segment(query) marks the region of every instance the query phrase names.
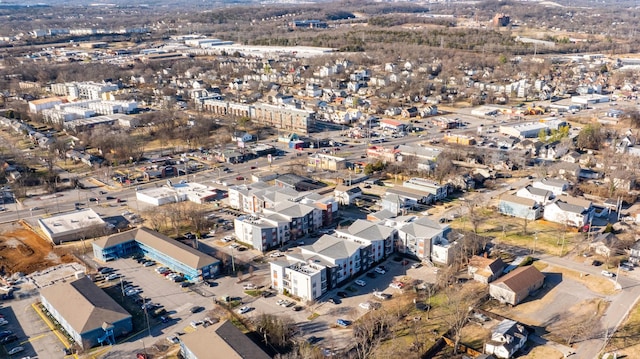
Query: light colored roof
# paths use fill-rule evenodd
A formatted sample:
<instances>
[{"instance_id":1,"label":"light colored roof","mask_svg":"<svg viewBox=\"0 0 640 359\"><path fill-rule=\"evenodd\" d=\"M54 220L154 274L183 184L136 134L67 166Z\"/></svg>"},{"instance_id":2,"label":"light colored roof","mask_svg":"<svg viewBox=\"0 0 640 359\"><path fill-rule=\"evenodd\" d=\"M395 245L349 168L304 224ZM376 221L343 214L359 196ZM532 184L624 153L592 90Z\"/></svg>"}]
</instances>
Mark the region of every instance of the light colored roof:
<instances>
[{"instance_id":1,"label":"light colored roof","mask_svg":"<svg viewBox=\"0 0 640 359\"><path fill-rule=\"evenodd\" d=\"M283 216L294 218L304 217L313 211L314 207L309 206L302 204L288 201L284 201L276 204L272 210L277 213Z\"/></svg>"},{"instance_id":2,"label":"light colored roof","mask_svg":"<svg viewBox=\"0 0 640 359\"><path fill-rule=\"evenodd\" d=\"M313 252L332 259L346 258L356 253L362 247L359 244L340 238L335 237L331 235L322 235L314 244L300 247L303 252Z\"/></svg>"},{"instance_id":3,"label":"light colored roof","mask_svg":"<svg viewBox=\"0 0 640 359\"><path fill-rule=\"evenodd\" d=\"M394 229L388 227L383 225L360 219L358 219L352 224L348 227L346 231L352 235L369 240L373 240L386 239L393 233Z\"/></svg>"},{"instance_id":4,"label":"light colored roof","mask_svg":"<svg viewBox=\"0 0 640 359\"><path fill-rule=\"evenodd\" d=\"M84 333L102 327L103 323L114 323L131 317L131 315L101 289L97 286L86 276L72 282L60 283L40 289L41 295L47 302L51 304L62 318L78 333Z\"/></svg>"},{"instance_id":5,"label":"light colored roof","mask_svg":"<svg viewBox=\"0 0 640 359\"><path fill-rule=\"evenodd\" d=\"M544 189L534 187L530 185L529 185L525 187L526 190L533 195L537 196L550 197L552 193L552 192L549 191Z\"/></svg>"},{"instance_id":6,"label":"light colored roof","mask_svg":"<svg viewBox=\"0 0 640 359\"><path fill-rule=\"evenodd\" d=\"M84 228L88 228L94 226L104 226L105 224L104 220L91 208L87 208L85 209L68 212L46 218L39 219L41 226L45 230L52 234L62 234L80 230Z\"/></svg>"},{"instance_id":7,"label":"light colored roof","mask_svg":"<svg viewBox=\"0 0 640 359\"><path fill-rule=\"evenodd\" d=\"M539 182L546 185L551 186L561 187L566 186L570 183L569 182L564 180L552 178L546 178L539 181ZM534 187L535 185L536 181L535 183L534 181Z\"/></svg>"},{"instance_id":8,"label":"light colored roof","mask_svg":"<svg viewBox=\"0 0 640 359\"><path fill-rule=\"evenodd\" d=\"M544 276L538 269L533 266L523 266L516 269L491 283L491 285L500 285L505 287L516 293L531 287L534 284L541 280L544 280Z\"/></svg>"},{"instance_id":9,"label":"light colored roof","mask_svg":"<svg viewBox=\"0 0 640 359\"><path fill-rule=\"evenodd\" d=\"M531 207L535 206L536 202L535 200L527 198L519 197L514 195L508 194L503 194L500 199L501 201L519 204L524 206Z\"/></svg>"},{"instance_id":10,"label":"light colored roof","mask_svg":"<svg viewBox=\"0 0 640 359\"><path fill-rule=\"evenodd\" d=\"M442 226L426 217L421 217L414 221L408 223L404 225L400 228L400 231L404 232L414 237L419 238L432 238L442 233L446 226Z\"/></svg>"},{"instance_id":11,"label":"light colored roof","mask_svg":"<svg viewBox=\"0 0 640 359\"><path fill-rule=\"evenodd\" d=\"M230 359L269 359L270 357L257 345L252 341L229 321L226 321L217 323L205 328L201 326L195 331L186 334L180 337L182 343L197 358L213 358L211 357Z\"/></svg>"},{"instance_id":12,"label":"light colored roof","mask_svg":"<svg viewBox=\"0 0 640 359\"><path fill-rule=\"evenodd\" d=\"M106 248L129 241L134 240L153 248L162 253L192 268L201 268L219 262L218 260L189 246L175 240L160 233L144 227L106 237L95 241L94 245L102 248Z\"/></svg>"},{"instance_id":13,"label":"light colored roof","mask_svg":"<svg viewBox=\"0 0 640 359\"><path fill-rule=\"evenodd\" d=\"M39 104L51 103L56 102L61 102L61 99L57 97L52 97L50 98L46 98L30 101L30 103L38 105Z\"/></svg>"}]
</instances>

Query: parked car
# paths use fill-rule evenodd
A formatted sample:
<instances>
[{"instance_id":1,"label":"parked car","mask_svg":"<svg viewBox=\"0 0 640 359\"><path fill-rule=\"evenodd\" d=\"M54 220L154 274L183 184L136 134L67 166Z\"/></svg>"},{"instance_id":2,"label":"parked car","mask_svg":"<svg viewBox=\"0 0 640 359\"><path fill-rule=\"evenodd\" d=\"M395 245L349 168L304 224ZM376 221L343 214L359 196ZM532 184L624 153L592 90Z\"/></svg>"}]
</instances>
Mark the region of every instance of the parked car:
<instances>
[{"instance_id":1,"label":"parked car","mask_svg":"<svg viewBox=\"0 0 640 359\"><path fill-rule=\"evenodd\" d=\"M605 270L604 270L600 273L604 276L609 277L615 277L615 273L610 272Z\"/></svg>"},{"instance_id":2,"label":"parked car","mask_svg":"<svg viewBox=\"0 0 640 359\"><path fill-rule=\"evenodd\" d=\"M270 257L274 258L281 257L284 255L280 252L274 252L270 254Z\"/></svg>"},{"instance_id":3,"label":"parked car","mask_svg":"<svg viewBox=\"0 0 640 359\"><path fill-rule=\"evenodd\" d=\"M17 346L8 351L7 354L12 355L16 354L20 352L24 351L24 347L20 346Z\"/></svg>"},{"instance_id":4,"label":"parked car","mask_svg":"<svg viewBox=\"0 0 640 359\"><path fill-rule=\"evenodd\" d=\"M116 273L111 273L113 274L110 274L106 277L104 278L108 281L114 280L120 277L120 275Z\"/></svg>"},{"instance_id":5,"label":"parked car","mask_svg":"<svg viewBox=\"0 0 640 359\"><path fill-rule=\"evenodd\" d=\"M336 324L339 326L344 327L348 327L351 323L350 321L343 319L337 319Z\"/></svg>"},{"instance_id":6,"label":"parked car","mask_svg":"<svg viewBox=\"0 0 640 359\"><path fill-rule=\"evenodd\" d=\"M597 260L593 260L592 263L593 266L601 266L603 263L601 261Z\"/></svg>"},{"instance_id":7,"label":"parked car","mask_svg":"<svg viewBox=\"0 0 640 359\"><path fill-rule=\"evenodd\" d=\"M392 288L401 290L404 286L404 283L400 282L393 282L389 285Z\"/></svg>"},{"instance_id":8,"label":"parked car","mask_svg":"<svg viewBox=\"0 0 640 359\"><path fill-rule=\"evenodd\" d=\"M411 268L416 269L421 267L423 265L419 262L417 262L413 264L412 263Z\"/></svg>"},{"instance_id":9,"label":"parked car","mask_svg":"<svg viewBox=\"0 0 640 359\"><path fill-rule=\"evenodd\" d=\"M384 275L386 272L385 270L379 267L375 268L375 271L376 273Z\"/></svg>"},{"instance_id":10,"label":"parked car","mask_svg":"<svg viewBox=\"0 0 640 359\"><path fill-rule=\"evenodd\" d=\"M366 286L368 284L363 280L358 279L354 281L354 283L362 287Z\"/></svg>"},{"instance_id":11,"label":"parked car","mask_svg":"<svg viewBox=\"0 0 640 359\"><path fill-rule=\"evenodd\" d=\"M240 314L244 314L250 311L253 308L246 306L244 306L242 307L238 310L239 315Z\"/></svg>"},{"instance_id":12,"label":"parked car","mask_svg":"<svg viewBox=\"0 0 640 359\"><path fill-rule=\"evenodd\" d=\"M201 306L195 306L190 309L191 313L197 313L203 311L205 308Z\"/></svg>"},{"instance_id":13,"label":"parked car","mask_svg":"<svg viewBox=\"0 0 640 359\"><path fill-rule=\"evenodd\" d=\"M147 261L145 262L144 262L143 266L146 267L154 266L157 263L154 261Z\"/></svg>"},{"instance_id":14,"label":"parked car","mask_svg":"<svg viewBox=\"0 0 640 359\"><path fill-rule=\"evenodd\" d=\"M304 308L301 306L297 305L293 307L292 310L295 311L300 311Z\"/></svg>"},{"instance_id":15,"label":"parked car","mask_svg":"<svg viewBox=\"0 0 640 359\"><path fill-rule=\"evenodd\" d=\"M6 336L1 339L0 340L0 344L5 344L13 342L17 340L18 339L16 335L15 334L11 334Z\"/></svg>"},{"instance_id":16,"label":"parked car","mask_svg":"<svg viewBox=\"0 0 640 359\"><path fill-rule=\"evenodd\" d=\"M277 304L283 307L289 307L292 303L290 301L281 299L276 302Z\"/></svg>"}]
</instances>

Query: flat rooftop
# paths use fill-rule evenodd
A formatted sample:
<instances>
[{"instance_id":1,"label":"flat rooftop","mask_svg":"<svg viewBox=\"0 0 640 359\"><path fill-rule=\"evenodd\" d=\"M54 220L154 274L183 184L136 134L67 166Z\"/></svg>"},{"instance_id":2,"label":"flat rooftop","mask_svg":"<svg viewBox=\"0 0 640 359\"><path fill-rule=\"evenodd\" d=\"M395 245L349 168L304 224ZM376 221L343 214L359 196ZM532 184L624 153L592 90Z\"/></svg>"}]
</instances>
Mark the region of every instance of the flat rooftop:
<instances>
[{"instance_id":1,"label":"flat rooftop","mask_svg":"<svg viewBox=\"0 0 640 359\"><path fill-rule=\"evenodd\" d=\"M85 208L85 209L64 213L46 218L43 218L38 220L43 230L47 231L51 234L61 234L81 230L81 229L93 226L104 226L105 224L104 220L91 208Z\"/></svg>"}]
</instances>

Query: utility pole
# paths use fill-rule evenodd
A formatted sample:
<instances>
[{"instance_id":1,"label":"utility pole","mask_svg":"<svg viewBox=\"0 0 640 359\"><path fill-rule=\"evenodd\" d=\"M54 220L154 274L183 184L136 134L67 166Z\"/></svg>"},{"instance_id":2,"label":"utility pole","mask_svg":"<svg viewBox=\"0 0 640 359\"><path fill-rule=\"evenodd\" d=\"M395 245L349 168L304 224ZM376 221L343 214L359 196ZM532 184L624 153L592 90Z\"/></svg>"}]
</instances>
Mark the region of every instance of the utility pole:
<instances>
[{"instance_id":1,"label":"utility pole","mask_svg":"<svg viewBox=\"0 0 640 359\"><path fill-rule=\"evenodd\" d=\"M532 255L535 256L536 249L538 236L538 232L537 230L534 234L534 245Z\"/></svg>"}]
</instances>

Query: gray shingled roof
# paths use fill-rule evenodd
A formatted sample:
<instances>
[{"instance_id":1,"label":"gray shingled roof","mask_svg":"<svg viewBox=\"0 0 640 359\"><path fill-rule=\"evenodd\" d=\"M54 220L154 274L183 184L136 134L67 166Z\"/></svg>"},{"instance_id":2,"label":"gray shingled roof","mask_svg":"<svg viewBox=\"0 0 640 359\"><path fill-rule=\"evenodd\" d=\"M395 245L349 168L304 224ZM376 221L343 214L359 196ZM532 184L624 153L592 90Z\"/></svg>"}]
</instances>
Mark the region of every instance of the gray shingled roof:
<instances>
[{"instance_id":1,"label":"gray shingled roof","mask_svg":"<svg viewBox=\"0 0 640 359\"><path fill-rule=\"evenodd\" d=\"M344 239L335 237L331 235L322 235L314 244L300 247L304 250L310 251L329 258L335 259L346 258L354 254L360 250L361 245Z\"/></svg>"},{"instance_id":2,"label":"gray shingled roof","mask_svg":"<svg viewBox=\"0 0 640 359\"><path fill-rule=\"evenodd\" d=\"M357 220L347 228L347 232L352 235L366 239L371 240L375 240L386 239L392 234L394 230L386 226L360 219Z\"/></svg>"},{"instance_id":3,"label":"gray shingled roof","mask_svg":"<svg viewBox=\"0 0 640 359\"><path fill-rule=\"evenodd\" d=\"M46 287L41 289L40 293L43 298L55 308L59 315L78 333L84 333L102 327L103 323L114 323L131 317L131 315L108 295L91 281L87 276L71 282L61 283Z\"/></svg>"},{"instance_id":4,"label":"gray shingled roof","mask_svg":"<svg viewBox=\"0 0 640 359\"><path fill-rule=\"evenodd\" d=\"M124 232L100 239L94 242L95 245L104 248L112 247L118 244L133 240L142 243L159 251L192 268L200 268L220 262L218 260L204 253L160 233L144 227L141 227L130 231Z\"/></svg>"}]
</instances>

